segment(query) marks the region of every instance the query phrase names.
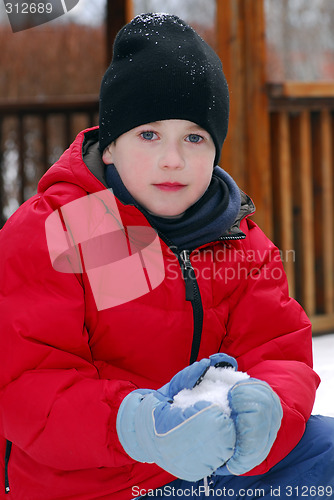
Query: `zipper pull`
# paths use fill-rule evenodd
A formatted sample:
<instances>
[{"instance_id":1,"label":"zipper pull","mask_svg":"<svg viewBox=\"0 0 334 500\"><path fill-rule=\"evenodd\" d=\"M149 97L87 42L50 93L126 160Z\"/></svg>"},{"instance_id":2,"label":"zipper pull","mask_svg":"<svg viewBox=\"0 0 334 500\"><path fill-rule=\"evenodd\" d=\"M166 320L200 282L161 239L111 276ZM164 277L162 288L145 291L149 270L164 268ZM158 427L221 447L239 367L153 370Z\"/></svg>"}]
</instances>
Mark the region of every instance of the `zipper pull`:
<instances>
[{"instance_id":1,"label":"zipper pull","mask_svg":"<svg viewBox=\"0 0 334 500\"><path fill-rule=\"evenodd\" d=\"M192 301L194 298L194 289L193 284L195 277L194 270L191 263L189 256L189 252L188 250L184 250L180 253L180 257L182 261L183 265L182 269L184 281L185 281L186 299L188 301Z\"/></svg>"},{"instance_id":2,"label":"zipper pull","mask_svg":"<svg viewBox=\"0 0 334 500\"><path fill-rule=\"evenodd\" d=\"M4 466L5 464L5 494L9 494L10 493L10 489L8 475L8 464L11 452L12 446L12 442L11 442L7 440L6 442L5 461Z\"/></svg>"}]
</instances>

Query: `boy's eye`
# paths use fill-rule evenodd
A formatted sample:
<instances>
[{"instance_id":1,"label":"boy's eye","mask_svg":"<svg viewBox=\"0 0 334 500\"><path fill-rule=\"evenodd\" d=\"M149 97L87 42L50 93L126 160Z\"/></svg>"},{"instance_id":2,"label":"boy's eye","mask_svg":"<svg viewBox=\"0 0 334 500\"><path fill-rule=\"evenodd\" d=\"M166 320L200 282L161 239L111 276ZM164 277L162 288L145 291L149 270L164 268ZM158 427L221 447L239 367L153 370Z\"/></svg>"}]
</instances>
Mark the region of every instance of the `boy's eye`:
<instances>
[{"instance_id":1,"label":"boy's eye","mask_svg":"<svg viewBox=\"0 0 334 500\"><path fill-rule=\"evenodd\" d=\"M158 137L157 136L153 131L145 131L140 134L143 139L148 140L152 140Z\"/></svg>"},{"instance_id":2,"label":"boy's eye","mask_svg":"<svg viewBox=\"0 0 334 500\"><path fill-rule=\"evenodd\" d=\"M203 139L203 137L197 134L191 134L187 137L186 141L187 140L190 142L194 143L198 143L202 141Z\"/></svg>"}]
</instances>

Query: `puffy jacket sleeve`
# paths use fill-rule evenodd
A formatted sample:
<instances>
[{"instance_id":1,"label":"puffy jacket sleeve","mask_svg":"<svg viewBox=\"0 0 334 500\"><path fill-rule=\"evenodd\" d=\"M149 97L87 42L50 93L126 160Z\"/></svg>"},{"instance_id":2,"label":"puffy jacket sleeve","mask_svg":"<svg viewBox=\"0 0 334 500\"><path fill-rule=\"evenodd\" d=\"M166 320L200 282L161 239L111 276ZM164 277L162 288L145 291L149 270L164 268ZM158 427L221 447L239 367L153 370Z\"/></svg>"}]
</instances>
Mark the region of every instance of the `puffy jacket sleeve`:
<instances>
[{"instance_id":1,"label":"puffy jacket sleeve","mask_svg":"<svg viewBox=\"0 0 334 500\"><path fill-rule=\"evenodd\" d=\"M312 335L310 322L302 308L295 300L289 297L287 280L283 267L280 252L258 227L254 222L248 220L243 222L245 234L241 274L243 279L238 292L231 296L230 311L225 345L228 354L236 356L241 371L247 371L250 376L266 381L280 397L283 410L283 420L275 442L266 460L247 474L262 474L282 459L294 448L301 438L312 410L319 378L312 368Z\"/></svg>"},{"instance_id":2,"label":"puffy jacket sleeve","mask_svg":"<svg viewBox=\"0 0 334 500\"><path fill-rule=\"evenodd\" d=\"M92 360L88 335L84 322L85 312L84 290L78 275L55 272L52 268L48 252L44 226L46 217L52 212L49 202L37 196L25 203L7 223L0 233L0 434L20 448L39 463L64 470L73 470L97 467L111 467L123 465L133 460L126 456L117 438L115 423L117 411L122 399L136 387L127 381L115 380L101 380Z\"/></svg>"}]
</instances>

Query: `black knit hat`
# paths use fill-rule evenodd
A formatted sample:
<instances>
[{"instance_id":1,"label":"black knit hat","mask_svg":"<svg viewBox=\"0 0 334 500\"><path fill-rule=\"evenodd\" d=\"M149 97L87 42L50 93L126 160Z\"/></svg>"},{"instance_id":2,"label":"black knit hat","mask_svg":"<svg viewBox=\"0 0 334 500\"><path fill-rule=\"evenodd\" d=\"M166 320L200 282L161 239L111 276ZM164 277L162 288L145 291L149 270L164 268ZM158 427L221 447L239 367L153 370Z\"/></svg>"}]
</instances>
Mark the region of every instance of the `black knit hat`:
<instances>
[{"instance_id":1,"label":"black knit hat","mask_svg":"<svg viewBox=\"0 0 334 500\"><path fill-rule=\"evenodd\" d=\"M210 133L216 148L215 164L218 163L222 146L227 133L229 109L229 96L227 83L223 73L221 61L211 47L187 24L175 15L153 13L138 15L128 24L121 29L115 40L113 51L113 59L102 80L100 95L100 118L99 147L101 152L120 135L142 124L169 119L182 119L194 122Z\"/></svg>"}]
</instances>

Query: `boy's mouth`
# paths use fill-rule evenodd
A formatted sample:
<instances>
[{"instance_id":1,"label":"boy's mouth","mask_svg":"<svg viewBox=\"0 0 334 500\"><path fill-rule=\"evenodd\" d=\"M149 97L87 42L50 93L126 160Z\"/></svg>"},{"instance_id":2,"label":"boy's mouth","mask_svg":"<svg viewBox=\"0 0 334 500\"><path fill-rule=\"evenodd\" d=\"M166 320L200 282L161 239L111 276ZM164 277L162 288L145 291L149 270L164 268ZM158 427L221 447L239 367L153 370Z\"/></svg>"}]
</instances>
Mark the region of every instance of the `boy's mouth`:
<instances>
[{"instance_id":1,"label":"boy's mouth","mask_svg":"<svg viewBox=\"0 0 334 500\"><path fill-rule=\"evenodd\" d=\"M163 191L176 191L180 190L185 187L187 186L185 185L180 183L168 182L163 182L165 183L153 184L153 185L159 189Z\"/></svg>"}]
</instances>

